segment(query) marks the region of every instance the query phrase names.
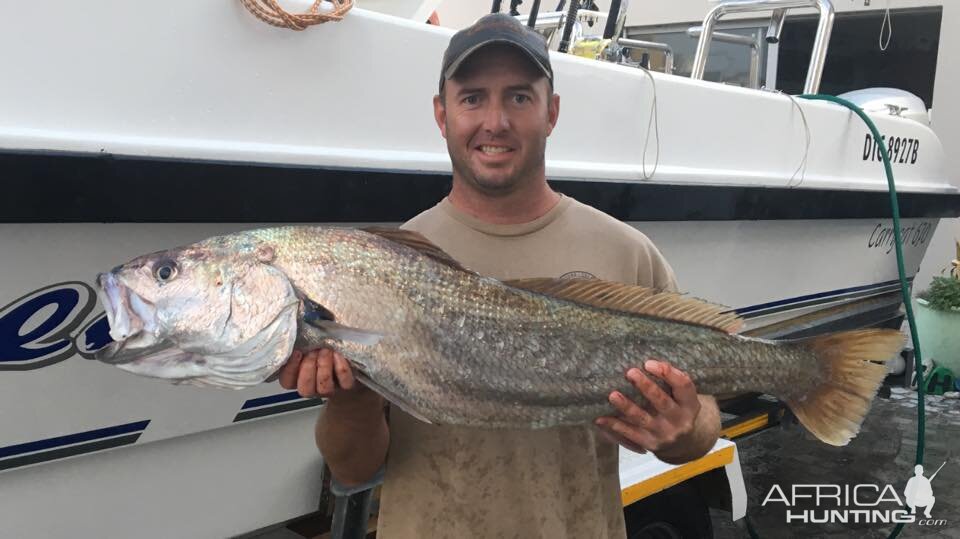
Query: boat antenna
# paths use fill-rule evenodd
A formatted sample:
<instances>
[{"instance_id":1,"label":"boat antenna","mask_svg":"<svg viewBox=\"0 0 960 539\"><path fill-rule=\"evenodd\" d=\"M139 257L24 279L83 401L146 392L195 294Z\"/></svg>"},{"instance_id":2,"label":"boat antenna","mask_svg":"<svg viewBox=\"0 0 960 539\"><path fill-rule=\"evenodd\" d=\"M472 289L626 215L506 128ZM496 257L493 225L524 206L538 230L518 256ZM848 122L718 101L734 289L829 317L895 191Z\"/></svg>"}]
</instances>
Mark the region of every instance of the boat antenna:
<instances>
[{"instance_id":1,"label":"boat antenna","mask_svg":"<svg viewBox=\"0 0 960 539\"><path fill-rule=\"evenodd\" d=\"M558 48L558 52L565 53L568 51L571 36L574 26L579 8L579 0L571 0L569 7L567 11L565 23L560 43Z\"/></svg>"},{"instance_id":2,"label":"boat antenna","mask_svg":"<svg viewBox=\"0 0 960 539\"><path fill-rule=\"evenodd\" d=\"M614 38L621 8L621 0L611 0L610 10L606 22L606 24L603 35L603 39L610 39Z\"/></svg>"},{"instance_id":3,"label":"boat antenna","mask_svg":"<svg viewBox=\"0 0 960 539\"><path fill-rule=\"evenodd\" d=\"M528 19L527 25L531 28L535 29L536 22L540 6L541 0L534 0Z\"/></svg>"},{"instance_id":4,"label":"boat antenna","mask_svg":"<svg viewBox=\"0 0 960 539\"><path fill-rule=\"evenodd\" d=\"M501 9L501 1L503 0L493 0L492 8L490 13L500 13Z\"/></svg>"}]
</instances>

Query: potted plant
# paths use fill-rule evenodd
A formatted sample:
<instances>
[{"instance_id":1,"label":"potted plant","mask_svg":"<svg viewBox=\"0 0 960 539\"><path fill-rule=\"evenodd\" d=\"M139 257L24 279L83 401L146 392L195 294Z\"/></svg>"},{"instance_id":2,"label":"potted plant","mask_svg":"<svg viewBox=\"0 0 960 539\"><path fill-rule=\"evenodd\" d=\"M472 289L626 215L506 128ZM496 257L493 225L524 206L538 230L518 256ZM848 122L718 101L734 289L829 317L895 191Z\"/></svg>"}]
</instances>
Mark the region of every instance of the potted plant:
<instances>
[{"instance_id":1,"label":"potted plant","mask_svg":"<svg viewBox=\"0 0 960 539\"><path fill-rule=\"evenodd\" d=\"M948 275L934 277L929 287L919 293L915 301L915 312L918 335L923 356L930 359L938 366L946 367L955 375L960 375L960 241L957 241L957 259L952 261L952 267Z\"/></svg>"}]
</instances>

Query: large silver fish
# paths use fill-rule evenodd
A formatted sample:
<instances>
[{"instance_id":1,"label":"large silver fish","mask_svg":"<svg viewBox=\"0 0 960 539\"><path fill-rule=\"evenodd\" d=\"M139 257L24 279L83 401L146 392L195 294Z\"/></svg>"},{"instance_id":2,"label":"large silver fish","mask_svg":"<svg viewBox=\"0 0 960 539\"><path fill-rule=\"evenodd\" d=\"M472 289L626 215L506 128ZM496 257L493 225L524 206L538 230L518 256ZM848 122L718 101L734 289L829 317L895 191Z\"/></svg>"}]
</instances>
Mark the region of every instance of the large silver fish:
<instances>
[{"instance_id":1,"label":"large silver fish","mask_svg":"<svg viewBox=\"0 0 960 539\"><path fill-rule=\"evenodd\" d=\"M650 357L663 358L689 374L702 394L761 391L782 398L811 432L826 443L844 445L855 435L887 370L882 363L899 352L904 338L894 330L858 330L791 342L775 342L736 335L741 320L723 308L674 294L608 282L535 279L505 283L467 271L417 233L388 229L345 229L301 226L263 229L212 238L189 246L145 255L97 277L114 341L97 358L134 373L186 383L239 388L261 383L278 371L295 347L330 346L347 356L361 380L395 404L425 421L483 427L546 427L587 422L613 411L606 398L612 389L637 397L623 373Z\"/></svg>"}]
</instances>

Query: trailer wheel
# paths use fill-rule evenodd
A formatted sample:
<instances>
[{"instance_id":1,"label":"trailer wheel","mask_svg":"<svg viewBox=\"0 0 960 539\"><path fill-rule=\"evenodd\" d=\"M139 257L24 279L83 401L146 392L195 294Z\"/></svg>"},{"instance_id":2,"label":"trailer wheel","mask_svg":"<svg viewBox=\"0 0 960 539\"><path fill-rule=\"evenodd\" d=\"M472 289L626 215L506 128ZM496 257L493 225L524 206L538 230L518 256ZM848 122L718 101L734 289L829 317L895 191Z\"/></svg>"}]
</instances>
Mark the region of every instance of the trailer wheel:
<instances>
[{"instance_id":1,"label":"trailer wheel","mask_svg":"<svg viewBox=\"0 0 960 539\"><path fill-rule=\"evenodd\" d=\"M625 507L624 514L628 539L708 539L713 537L713 530L707 503L695 483L687 481Z\"/></svg>"}]
</instances>

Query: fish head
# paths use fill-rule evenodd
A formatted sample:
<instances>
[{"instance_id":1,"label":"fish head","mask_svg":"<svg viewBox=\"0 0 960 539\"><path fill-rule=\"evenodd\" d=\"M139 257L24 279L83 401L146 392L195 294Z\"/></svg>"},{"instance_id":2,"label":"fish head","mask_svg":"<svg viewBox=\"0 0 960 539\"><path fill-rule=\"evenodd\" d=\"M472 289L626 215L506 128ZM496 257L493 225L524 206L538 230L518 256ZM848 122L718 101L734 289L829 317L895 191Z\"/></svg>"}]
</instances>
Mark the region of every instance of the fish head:
<instances>
[{"instance_id":1,"label":"fish head","mask_svg":"<svg viewBox=\"0 0 960 539\"><path fill-rule=\"evenodd\" d=\"M226 236L183 247L140 256L97 277L98 295L106 311L113 343L97 352L97 359L140 374L169 379L203 381L207 378L236 378L246 385L258 383L281 366L292 350L296 335L299 300L287 276L273 265L273 246L247 238ZM260 378L261 371L271 371Z\"/></svg>"},{"instance_id":2,"label":"fish head","mask_svg":"<svg viewBox=\"0 0 960 539\"><path fill-rule=\"evenodd\" d=\"M144 255L97 277L100 299L106 311L112 339L130 350L149 347L166 339L182 340L185 333L202 340L202 333L214 331L224 323L223 311L229 304L229 287L224 285L220 264L211 264L208 251L201 248L183 248Z\"/></svg>"}]
</instances>

